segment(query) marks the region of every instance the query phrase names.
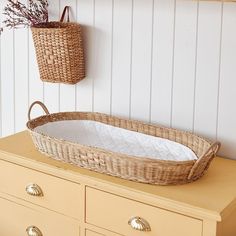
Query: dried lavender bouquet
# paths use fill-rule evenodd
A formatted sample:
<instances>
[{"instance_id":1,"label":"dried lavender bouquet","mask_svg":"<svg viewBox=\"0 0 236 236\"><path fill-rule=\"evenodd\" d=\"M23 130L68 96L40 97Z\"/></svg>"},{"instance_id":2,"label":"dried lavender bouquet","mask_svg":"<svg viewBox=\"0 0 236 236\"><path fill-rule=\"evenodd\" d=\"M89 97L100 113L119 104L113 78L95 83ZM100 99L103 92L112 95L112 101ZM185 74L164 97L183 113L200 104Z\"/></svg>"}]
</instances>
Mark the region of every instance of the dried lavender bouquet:
<instances>
[{"instance_id":1,"label":"dried lavender bouquet","mask_svg":"<svg viewBox=\"0 0 236 236\"><path fill-rule=\"evenodd\" d=\"M3 26L1 29L2 32L3 28L14 28L27 27L34 26L41 23L47 23L48 21L48 1L46 0L28 0L28 4L24 4L19 1L13 0L8 0L7 4L4 9L3 14L5 15L5 19L3 22Z\"/></svg>"}]
</instances>

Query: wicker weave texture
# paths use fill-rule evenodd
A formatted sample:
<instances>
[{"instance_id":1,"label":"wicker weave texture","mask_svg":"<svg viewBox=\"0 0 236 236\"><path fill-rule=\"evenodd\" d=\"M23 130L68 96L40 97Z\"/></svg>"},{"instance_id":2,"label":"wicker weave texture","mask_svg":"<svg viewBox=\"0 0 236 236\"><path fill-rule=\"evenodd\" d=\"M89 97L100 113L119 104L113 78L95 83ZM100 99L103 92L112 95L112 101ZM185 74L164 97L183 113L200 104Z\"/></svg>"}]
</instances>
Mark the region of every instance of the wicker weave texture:
<instances>
[{"instance_id":1,"label":"wicker weave texture","mask_svg":"<svg viewBox=\"0 0 236 236\"><path fill-rule=\"evenodd\" d=\"M138 121L122 119L117 117L111 116L105 114L89 112L69 112L50 114L45 106L40 102L34 102L30 108L29 115L34 104L40 104L48 115L42 116L31 120L30 115L27 125L36 148L41 152L55 159L81 167L110 175L115 176L134 181L153 184L164 185L189 183L198 179L207 171L212 160L219 149L221 143L217 142L212 144L203 138L191 133L169 128L143 123ZM47 123L62 120L91 120L114 126L150 135L168 139L182 144L192 149L197 156L199 160L187 161L171 161L157 160L147 157L142 158L116 153L102 149L69 142L65 140L61 140L33 131L36 127Z\"/></svg>"},{"instance_id":2,"label":"wicker weave texture","mask_svg":"<svg viewBox=\"0 0 236 236\"><path fill-rule=\"evenodd\" d=\"M81 28L79 24L75 23L52 22L48 22L43 24L32 27L31 28L34 43L36 51L37 60L39 67L40 76L41 80L48 82L57 83L74 84L82 80L85 76L85 71L84 54L82 40Z\"/></svg>"}]
</instances>

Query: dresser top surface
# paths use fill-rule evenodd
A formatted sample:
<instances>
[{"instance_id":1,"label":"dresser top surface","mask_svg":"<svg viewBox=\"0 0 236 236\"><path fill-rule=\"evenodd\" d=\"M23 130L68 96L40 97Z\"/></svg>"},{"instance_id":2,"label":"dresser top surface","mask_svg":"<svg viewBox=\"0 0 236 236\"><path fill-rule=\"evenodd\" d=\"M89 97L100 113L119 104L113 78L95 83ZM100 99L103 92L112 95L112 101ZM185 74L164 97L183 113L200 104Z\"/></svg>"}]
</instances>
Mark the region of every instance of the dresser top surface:
<instances>
[{"instance_id":1,"label":"dresser top surface","mask_svg":"<svg viewBox=\"0 0 236 236\"><path fill-rule=\"evenodd\" d=\"M220 158L218 157L214 159L207 173L199 180L189 184L174 186L160 186L138 183L98 173L64 163L54 160L42 154L36 150L30 136L27 131L26 131L4 138L0 139L0 152L5 155L0 155L0 159L8 160L8 161L30 167L30 163L33 163L39 166L47 166L59 170L58 175L60 177L60 171L71 173L78 176L78 180L81 177L90 178L117 186L129 190L145 194L152 197L155 197L185 204L217 214L220 216L236 207L236 161Z\"/></svg>"}]
</instances>

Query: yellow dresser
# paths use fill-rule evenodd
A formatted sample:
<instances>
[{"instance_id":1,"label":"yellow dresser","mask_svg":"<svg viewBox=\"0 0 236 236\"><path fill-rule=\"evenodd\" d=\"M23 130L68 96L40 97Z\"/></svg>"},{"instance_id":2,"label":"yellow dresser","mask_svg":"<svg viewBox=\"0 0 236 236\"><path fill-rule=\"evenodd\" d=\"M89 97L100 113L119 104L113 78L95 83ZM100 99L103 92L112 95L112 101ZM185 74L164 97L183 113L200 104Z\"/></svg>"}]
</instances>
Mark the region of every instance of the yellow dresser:
<instances>
[{"instance_id":1,"label":"yellow dresser","mask_svg":"<svg viewBox=\"0 0 236 236\"><path fill-rule=\"evenodd\" d=\"M120 235L127 236L236 236L236 161L219 158L214 160L207 174L202 178L194 183L178 186L157 186L133 182L101 174L56 161L47 157L36 151L29 135L26 131L0 140L0 236L7 236L116 236Z\"/></svg>"}]
</instances>

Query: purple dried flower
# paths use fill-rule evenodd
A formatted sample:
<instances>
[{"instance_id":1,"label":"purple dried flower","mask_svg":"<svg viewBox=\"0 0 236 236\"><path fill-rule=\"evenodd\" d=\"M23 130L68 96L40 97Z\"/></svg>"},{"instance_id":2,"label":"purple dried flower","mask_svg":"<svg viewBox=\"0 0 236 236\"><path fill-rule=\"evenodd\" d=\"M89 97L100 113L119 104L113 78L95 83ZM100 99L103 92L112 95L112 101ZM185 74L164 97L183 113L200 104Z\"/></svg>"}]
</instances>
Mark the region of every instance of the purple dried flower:
<instances>
[{"instance_id":1,"label":"purple dried flower","mask_svg":"<svg viewBox=\"0 0 236 236\"><path fill-rule=\"evenodd\" d=\"M28 5L21 3L20 1L8 0L8 2L4 9L3 14L5 15L5 19L3 22L4 27L8 28L12 28L27 27L36 25L42 23L44 23L48 22L48 1L46 0L30 0L28 1ZM3 28L0 28L0 33L2 32Z\"/></svg>"}]
</instances>

